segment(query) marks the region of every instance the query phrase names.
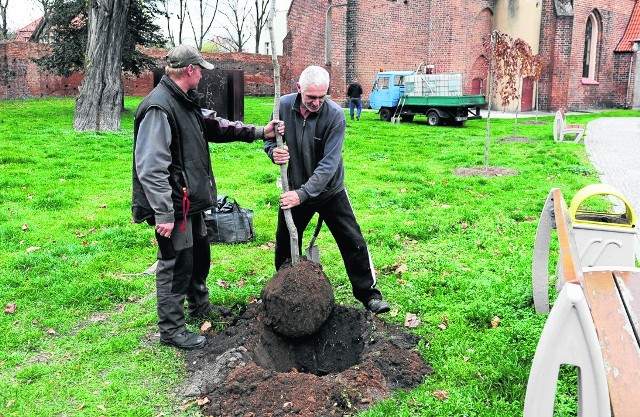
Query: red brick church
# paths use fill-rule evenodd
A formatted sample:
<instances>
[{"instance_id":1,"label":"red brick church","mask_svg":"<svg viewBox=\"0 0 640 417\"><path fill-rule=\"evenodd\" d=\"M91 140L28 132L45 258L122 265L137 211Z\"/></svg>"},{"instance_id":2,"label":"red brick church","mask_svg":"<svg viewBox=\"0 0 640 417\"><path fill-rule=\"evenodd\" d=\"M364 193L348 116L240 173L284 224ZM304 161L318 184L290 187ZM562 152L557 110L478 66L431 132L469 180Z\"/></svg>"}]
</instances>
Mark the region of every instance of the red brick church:
<instances>
[{"instance_id":1,"label":"red brick church","mask_svg":"<svg viewBox=\"0 0 640 417\"><path fill-rule=\"evenodd\" d=\"M284 41L282 83L283 92L294 91L297 77L303 68L311 64L325 66L332 75L331 95L339 101L345 98L346 85L356 77L366 92L371 91L376 73L382 68L386 70L413 70L421 63L434 65L436 72L462 72L465 94L486 93L488 62L484 55L483 42L496 29L513 37L525 39L543 59L543 76L536 85L537 94L522 95L521 110L535 108L536 95L539 109L552 111L562 108L573 110L620 107L640 107L640 82L636 68L638 61L637 47L640 42L640 0L337 0L292 0L288 15L288 34Z\"/></svg>"}]
</instances>

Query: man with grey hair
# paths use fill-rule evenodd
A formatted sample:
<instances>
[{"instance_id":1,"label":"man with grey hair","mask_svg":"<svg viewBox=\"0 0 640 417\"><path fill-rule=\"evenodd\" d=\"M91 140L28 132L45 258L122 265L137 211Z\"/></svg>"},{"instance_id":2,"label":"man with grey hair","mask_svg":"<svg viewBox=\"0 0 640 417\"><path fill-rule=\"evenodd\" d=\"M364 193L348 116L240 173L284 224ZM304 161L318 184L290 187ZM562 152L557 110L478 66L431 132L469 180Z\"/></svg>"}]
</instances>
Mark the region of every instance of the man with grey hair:
<instances>
[{"instance_id":1,"label":"man with grey hair","mask_svg":"<svg viewBox=\"0 0 640 417\"><path fill-rule=\"evenodd\" d=\"M309 66L301 74L297 83L297 93L282 96L279 105L279 114L287 129L284 138L285 146L278 148L274 139L265 140L264 150L275 164L288 163L289 191L281 195L276 235L275 262L276 270L286 263L291 254L290 237L283 210L290 209L299 238L299 252L301 252L302 233L316 212L326 224L338 245L352 287L353 295L370 311L377 314L389 311L390 305L382 299L381 293L376 287L376 278L369 251L354 213L345 188L342 152L346 125L345 114L342 108L326 97L330 81L329 73L320 66Z\"/></svg>"},{"instance_id":2,"label":"man with grey hair","mask_svg":"<svg viewBox=\"0 0 640 417\"><path fill-rule=\"evenodd\" d=\"M196 47L179 44L168 53L165 74L160 82L139 105L134 119L134 143L132 208L133 220L138 223L145 221L154 226L158 246L156 278L158 323L161 343L184 349L195 349L204 345L206 338L186 330L184 304L186 298L190 317L206 318L212 311L206 280L210 269L210 249L203 212L217 204L216 189L207 142L252 141L275 136L275 127L283 134L285 125L274 120L262 128L216 117L215 112L199 107L197 89L204 69L212 69L213 65L204 60Z\"/></svg>"}]
</instances>

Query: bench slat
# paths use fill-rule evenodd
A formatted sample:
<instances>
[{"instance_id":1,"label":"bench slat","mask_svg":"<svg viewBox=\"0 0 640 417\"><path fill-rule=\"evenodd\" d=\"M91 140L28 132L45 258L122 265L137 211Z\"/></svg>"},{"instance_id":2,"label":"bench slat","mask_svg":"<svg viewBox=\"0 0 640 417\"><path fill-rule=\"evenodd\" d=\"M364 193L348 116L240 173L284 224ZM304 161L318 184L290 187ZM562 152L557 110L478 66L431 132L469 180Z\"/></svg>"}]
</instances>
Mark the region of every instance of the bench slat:
<instances>
[{"instance_id":1,"label":"bench slat","mask_svg":"<svg viewBox=\"0 0 640 417\"><path fill-rule=\"evenodd\" d=\"M640 278L639 274L629 271L613 271L614 276L616 279L619 290L628 311L638 344L640 347L640 319L637 314L640 314Z\"/></svg>"},{"instance_id":2,"label":"bench slat","mask_svg":"<svg viewBox=\"0 0 640 417\"><path fill-rule=\"evenodd\" d=\"M585 297L589 306L600 344L608 384L612 410L615 417L637 417L639 410L635 400L640 384L640 349L623 303L618 291L612 271L591 271L584 273L584 279L583 286ZM640 275L635 277L640 280Z\"/></svg>"}]
</instances>

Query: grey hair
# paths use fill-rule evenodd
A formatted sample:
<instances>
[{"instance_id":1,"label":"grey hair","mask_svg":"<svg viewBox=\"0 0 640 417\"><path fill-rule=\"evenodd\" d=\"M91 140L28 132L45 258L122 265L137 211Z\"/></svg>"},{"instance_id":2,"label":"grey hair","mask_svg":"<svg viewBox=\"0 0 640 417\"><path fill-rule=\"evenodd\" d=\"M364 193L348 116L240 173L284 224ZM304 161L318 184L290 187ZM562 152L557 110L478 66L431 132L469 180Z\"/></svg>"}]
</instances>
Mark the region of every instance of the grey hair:
<instances>
[{"instance_id":1,"label":"grey hair","mask_svg":"<svg viewBox=\"0 0 640 417\"><path fill-rule=\"evenodd\" d=\"M300 86L301 91L304 92L306 91L308 86L311 85L318 87L326 87L328 88L330 80L329 73L323 68L319 66L309 66L303 70L299 78L298 82Z\"/></svg>"}]
</instances>

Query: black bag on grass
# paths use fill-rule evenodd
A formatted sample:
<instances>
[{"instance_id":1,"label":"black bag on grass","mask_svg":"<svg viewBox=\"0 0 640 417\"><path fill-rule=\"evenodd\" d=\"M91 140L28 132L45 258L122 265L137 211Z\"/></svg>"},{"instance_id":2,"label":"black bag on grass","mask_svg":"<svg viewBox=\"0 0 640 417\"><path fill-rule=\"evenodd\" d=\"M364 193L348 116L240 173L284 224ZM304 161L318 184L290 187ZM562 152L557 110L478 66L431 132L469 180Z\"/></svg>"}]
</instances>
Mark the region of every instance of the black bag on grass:
<instances>
[{"instance_id":1,"label":"black bag on grass","mask_svg":"<svg viewBox=\"0 0 640 417\"><path fill-rule=\"evenodd\" d=\"M217 205L214 209L205 211L204 216L205 222L210 243L241 243L246 242L255 238L255 234L253 226L253 211L245 208L241 208L235 200L225 195L219 195L217 201Z\"/></svg>"}]
</instances>

